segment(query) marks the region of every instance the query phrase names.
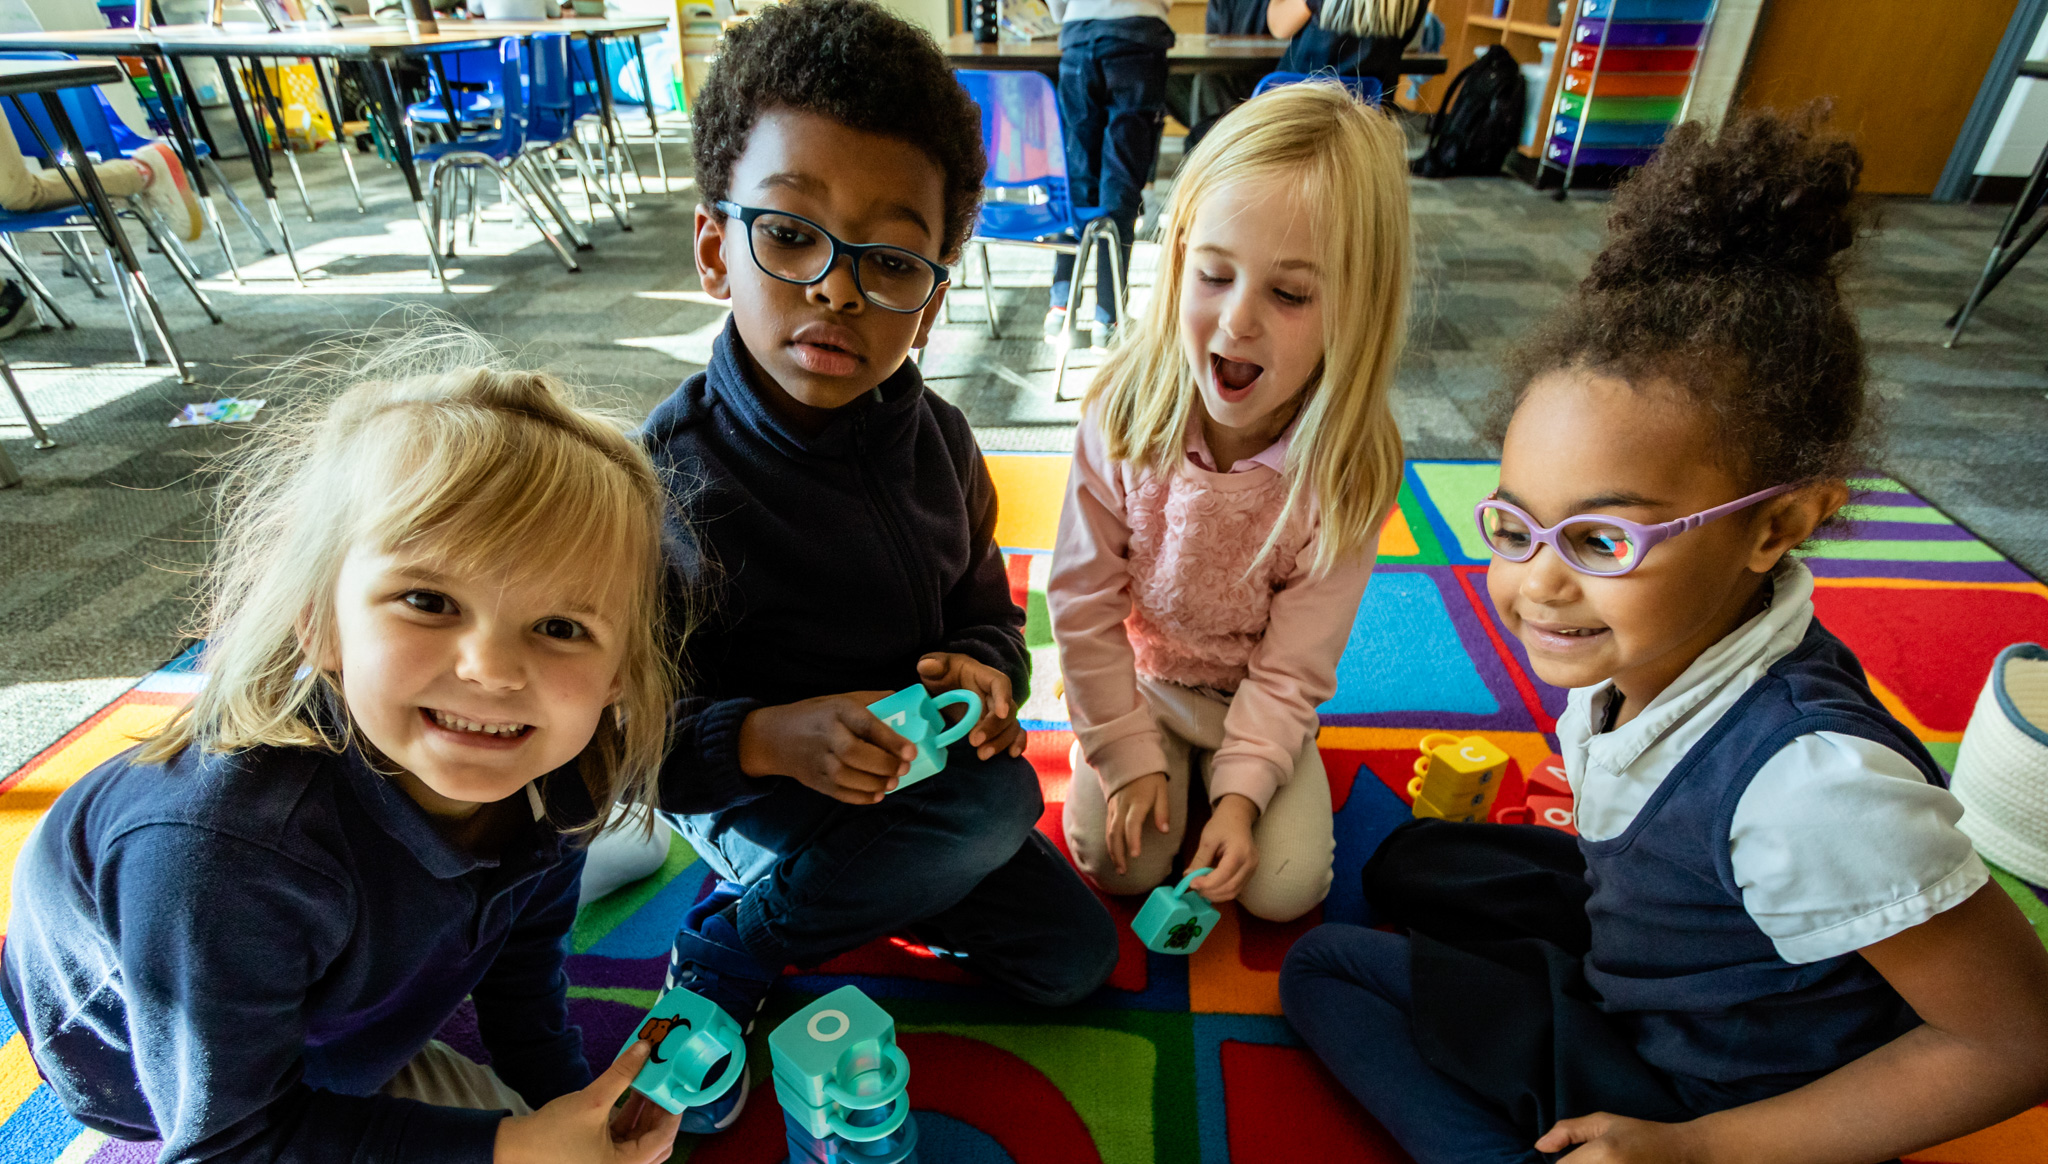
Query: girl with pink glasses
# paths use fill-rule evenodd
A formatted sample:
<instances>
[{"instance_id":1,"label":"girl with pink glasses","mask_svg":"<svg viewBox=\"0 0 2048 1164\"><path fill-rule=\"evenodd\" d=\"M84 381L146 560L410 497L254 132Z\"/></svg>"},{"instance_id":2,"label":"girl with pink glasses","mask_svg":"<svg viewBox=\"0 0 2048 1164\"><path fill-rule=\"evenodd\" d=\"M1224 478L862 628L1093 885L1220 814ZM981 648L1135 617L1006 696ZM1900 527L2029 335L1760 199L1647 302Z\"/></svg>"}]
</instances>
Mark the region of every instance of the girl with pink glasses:
<instances>
[{"instance_id":1,"label":"girl with pink glasses","mask_svg":"<svg viewBox=\"0 0 2048 1164\"><path fill-rule=\"evenodd\" d=\"M1870 452L1863 343L1836 281L1861 222L1853 195L1861 158L1812 112L1736 115L1713 137L1689 122L1614 200L1608 241L1576 296L1518 352L1505 401L1500 488L1473 515L1494 555L1487 582L1494 607L1542 680L1572 690L1557 731L1575 799L1576 836L1537 827L1415 821L1394 832L1364 873L1375 917L1408 933L1324 925L1294 946L1282 973L1282 1000L1293 1025L1418 1161L1773 1161L1852 1164L1887 1160L1995 1123L2048 1097L2048 953L1955 825L1962 812L1927 749L1879 703L1852 654L1814 618L1814 575L1794 552L1837 519Z\"/></svg>"}]
</instances>

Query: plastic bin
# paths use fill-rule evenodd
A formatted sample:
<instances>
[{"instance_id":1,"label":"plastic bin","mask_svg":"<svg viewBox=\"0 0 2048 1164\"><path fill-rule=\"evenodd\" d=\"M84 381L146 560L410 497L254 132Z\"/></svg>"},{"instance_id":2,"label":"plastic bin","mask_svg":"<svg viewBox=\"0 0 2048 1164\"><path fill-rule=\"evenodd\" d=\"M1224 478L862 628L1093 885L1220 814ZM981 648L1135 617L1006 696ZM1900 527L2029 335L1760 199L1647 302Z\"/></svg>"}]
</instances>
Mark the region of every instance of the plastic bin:
<instances>
[{"instance_id":1,"label":"plastic bin","mask_svg":"<svg viewBox=\"0 0 2048 1164\"><path fill-rule=\"evenodd\" d=\"M1603 51L1596 45L1574 45L1569 51L1567 68L1587 71L1593 68L1597 57L1602 74L1614 72L1690 72L1698 55L1697 50L1666 48L1627 48L1610 45Z\"/></svg>"},{"instance_id":2,"label":"plastic bin","mask_svg":"<svg viewBox=\"0 0 2048 1164\"><path fill-rule=\"evenodd\" d=\"M1561 83L1561 91L1568 94L1583 94L1593 92L1602 97L1619 96L1623 97L1652 96L1679 97L1685 93L1691 78L1690 73L1641 73L1609 72L1603 69L1595 86L1591 71L1567 70Z\"/></svg>"},{"instance_id":3,"label":"plastic bin","mask_svg":"<svg viewBox=\"0 0 2048 1164\"><path fill-rule=\"evenodd\" d=\"M1669 122L1592 121L1586 124L1583 136L1579 136L1579 121L1574 118L1560 116L1555 120L1554 137L1568 144L1576 138L1581 148L1608 147L1650 148L1661 144L1670 128Z\"/></svg>"},{"instance_id":4,"label":"plastic bin","mask_svg":"<svg viewBox=\"0 0 2048 1164\"><path fill-rule=\"evenodd\" d=\"M1608 48L1657 46L1666 47L1685 47L1698 45L1706 27L1704 23L1692 22L1670 23L1629 23L1616 21L1609 30L1606 19L1586 18L1574 21L1571 39L1578 44L1598 44L1605 29Z\"/></svg>"},{"instance_id":5,"label":"plastic bin","mask_svg":"<svg viewBox=\"0 0 2048 1164\"><path fill-rule=\"evenodd\" d=\"M1526 88L1525 118L1519 143L1524 146L1535 146L1543 131L1543 94L1548 81L1550 71L1547 65L1532 63L1519 66Z\"/></svg>"},{"instance_id":6,"label":"plastic bin","mask_svg":"<svg viewBox=\"0 0 2048 1164\"><path fill-rule=\"evenodd\" d=\"M1587 100L1583 95L1567 94L1560 98L1558 109L1559 115L1574 118L1584 115L1594 124L1608 121L1669 123L1679 115L1683 101L1677 97L1616 97L1604 95L1603 83L1603 95L1592 99L1590 113L1586 112Z\"/></svg>"},{"instance_id":7,"label":"plastic bin","mask_svg":"<svg viewBox=\"0 0 2048 1164\"><path fill-rule=\"evenodd\" d=\"M1580 16L1623 21L1705 21L1712 7L1713 0L1581 0L1578 10Z\"/></svg>"},{"instance_id":8,"label":"plastic bin","mask_svg":"<svg viewBox=\"0 0 2048 1164\"><path fill-rule=\"evenodd\" d=\"M1597 165L1632 167L1646 163L1655 153L1655 149L1618 147L1584 147L1578 150L1577 164L1582 166ZM1565 166L1572 161L1572 145L1568 139L1561 140L1553 136L1546 150L1546 160L1557 166Z\"/></svg>"}]
</instances>

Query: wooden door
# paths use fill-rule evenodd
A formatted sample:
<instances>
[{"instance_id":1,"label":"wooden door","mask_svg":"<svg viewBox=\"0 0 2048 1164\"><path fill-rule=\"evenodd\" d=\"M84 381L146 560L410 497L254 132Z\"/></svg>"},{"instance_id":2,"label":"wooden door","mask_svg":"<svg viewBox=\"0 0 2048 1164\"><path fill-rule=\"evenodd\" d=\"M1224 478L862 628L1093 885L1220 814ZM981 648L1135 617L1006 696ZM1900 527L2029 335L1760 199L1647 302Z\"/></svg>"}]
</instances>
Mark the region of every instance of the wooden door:
<instances>
[{"instance_id":1,"label":"wooden door","mask_svg":"<svg viewBox=\"0 0 2048 1164\"><path fill-rule=\"evenodd\" d=\"M1866 159L1862 188L1873 193L1921 195L1932 193L2013 13L2017 0L1769 0L1757 27L1738 103L1744 107L1794 108L1817 96L1834 98L1834 125L1854 136Z\"/></svg>"}]
</instances>

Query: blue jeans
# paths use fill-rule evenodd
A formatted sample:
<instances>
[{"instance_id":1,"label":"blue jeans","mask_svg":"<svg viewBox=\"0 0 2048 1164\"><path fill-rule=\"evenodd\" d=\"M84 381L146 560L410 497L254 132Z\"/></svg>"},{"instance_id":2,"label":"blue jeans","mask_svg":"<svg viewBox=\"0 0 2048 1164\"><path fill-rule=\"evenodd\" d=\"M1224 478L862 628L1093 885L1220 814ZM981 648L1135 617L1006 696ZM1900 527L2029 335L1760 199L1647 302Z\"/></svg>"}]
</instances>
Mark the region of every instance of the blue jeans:
<instances>
[{"instance_id":1,"label":"blue jeans","mask_svg":"<svg viewBox=\"0 0 2048 1164\"><path fill-rule=\"evenodd\" d=\"M1124 269L1128 270L1136 222L1143 208L1142 196L1157 157L1164 115L1167 66L1165 47L1139 41L1106 37L1070 45L1064 35L1057 92L1070 196L1074 206L1105 210L1117 227ZM1103 243L1094 259L1097 271L1097 317L1109 321L1120 313L1109 264L1108 243ZM1051 297L1054 306L1066 306L1075 262L1075 256L1057 256Z\"/></svg>"},{"instance_id":2,"label":"blue jeans","mask_svg":"<svg viewBox=\"0 0 2048 1164\"><path fill-rule=\"evenodd\" d=\"M1117 930L1108 912L1056 848L1035 828L1044 806L1035 771L1026 760L1002 754L982 762L965 743L953 746L946 770L875 805L848 805L783 777L770 795L716 813L667 818L722 878L748 886L734 922L751 955L764 966L815 965L879 937L910 931L919 939L966 956L970 967L1025 1001L1049 1005L1073 1004L1099 987L1117 962Z\"/></svg>"},{"instance_id":3,"label":"blue jeans","mask_svg":"<svg viewBox=\"0 0 2048 1164\"><path fill-rule=\"evenodd\" d=\"M1417 1049L1410 1022L1411 992L1409 943L1407 937L1351 925L1327 924L1310 931L1294 945L1283 965L1279 985L1284 1012L1294 1028L1361 1104L1367 1108L1419 1164L1541 1164L1545 1157L1533 1149L1501 1110L1469 1088L1432 1068Z\"/></svg>"}]
</instances>

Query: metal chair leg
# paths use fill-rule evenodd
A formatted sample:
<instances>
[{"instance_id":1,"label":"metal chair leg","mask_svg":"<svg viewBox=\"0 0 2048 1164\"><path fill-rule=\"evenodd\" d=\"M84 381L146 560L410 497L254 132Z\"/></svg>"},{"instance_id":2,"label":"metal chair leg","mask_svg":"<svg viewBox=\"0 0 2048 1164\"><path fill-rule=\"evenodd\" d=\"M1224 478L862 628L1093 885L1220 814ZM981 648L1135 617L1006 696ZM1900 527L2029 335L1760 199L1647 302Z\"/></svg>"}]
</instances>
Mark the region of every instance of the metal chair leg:
<instances>
[{"instance_id":1,"label":"metal chair leg","mask_svg":"<svg viewBox=\"0 0 2048 1164\"><path fill-rule=\"evenodd\" d=\"M56 447L59 443L51 438L36 416L4 356L0 354L0 378L4 378L6 384L31 431L33 438L33 447L40 450ZM13 481L5 482L9 485L19 483L18 474Z\"/></svg>"},{"instance_id":2,"label":"metal chair leg","mask_svg":"<svg viewBox=\"0 0 2048 1164\"><path fill-rule=\"evenodd\" d=\"M522 156L513 163L521 168L520 173L525 177L534 194L550 211L577 249L593 249L593 243L582 231L560 199L557 189L544 175L538 164L529 156Z\"/></svg>"},{"instance_id":3,"label":"metal chair leg","mask_svg":"<svg viewBox=\"0 0 2048 1164\"><path fill-rule=\"evenodd\" d=\"M351 149L343 139L337 126L336 133L336 147L341 157L359 214L366 214L367 210L358 176L353 163Z\"/></svg>"},{"instance_id":4,"label":"metal chair leg","mask_svg":"<svg viewBox=\"0 0 2048 1164\"><path fill-rule=\"evenodd\" d=\"M526 192L518 185L517 180L524 173L508 167L501 169L493 167L503 189L517 203L571 273L580 271L580 267L573 255L548 227Z\"/></svg>"},{"instance_id":5,"label":"metal chair leg","mask_svg":"<svg viewBox=\"0 0 2048 1164\"><path fill-rule=\"evenodd\" d=\"M297 155L297 150L287 145L283 150L293 177L307 221L311 222L316 221Z\"/></svg>"},{"instance_id":6,"label":"metal chair leg","mask_svg":"<svg viewBox=\"0 0 2048 1164\"><path fill-rule=\"evenodd\" d=\"M265 235L254 215L235 190L211 155L202 159L202 163L206 168L209 176L222 191L236 215L267 255L276 255L281 252Z\"/></svg>"},{"instance_id":7,"label":"metal chair leg","mask_svg":"<svg viewBox=\"0 0 2048 1164\"><path fill-rule=\"evenodd\" d=\"M139 363L146 366L151 362L134 305L131 301L130 292L120 274L117 257L111 248L107 253L107 264L114 276L115 290L125 314Z\"/></svg>"},{"instance_id":8,"label":"metal chair leg","mask_svg":"<svg viewBox=\"0 0 2048 1164\"><path fill-rule=\"evenodd\" d=\"M95 298L104 299L103 281L97 276L90 247L82 238L75 237L67 232L60 232L50 235L60 251L60 261L86 285Z\"/></svg>"},{"instance_id":9,"label":"metal chair leg","mask_svg":"<svg viewBox=\"0 0 2048 1164\"><path fill-rule=\"evenodd\" d=\"M13 243L11 236L0 235L0 254L19 275L30 289L54 315L63 329L75 329L77 325L55 300L50 291L27 265Z\"/></svg>"},{"instance_id":10,"label":"metal chair leg","mask_svg":"<svg viewBox=\"0 0 2048 1164\"><path fill-rule=\"evenodd\" d=\"M989 333L992 339L1001 339L996 303L993 294L993 276L986 244L977 244L976 248L981 259L982 267L982 286L985 303Z\"/></svg>"},{"instance_id":11,"label":"metal chair leg","mask_svg":"<svg viewBox=\"0 0 2048 1164\"><path fill-rule=\"evenodd\" d=\"M202 209L222 255L226 272L238 286L245 284L213 198L209 195L201 200Z\"/></svg>"},{"instance_id":12,"label":"metal chair leg","mask_svg":"<svg viewBox=\"0 0 2048 1164\"><path fill-rule=\"evenodd\" d=\"M146 209L137 207L137 220L151 239L163 253L166 260L215 325L223 323L222 318L197 284L196 271L192 270L182 248L172 236L158 228Z\"/></svg>"},{"instance_id":13,"label":"metal chair leg","mask_svg":"<svg viewBox=\"0 0 2048 1164\"><path fill-rule=\"evenodd\" d=\"M476 244L476 235L480 218L480 208L479 191L481 172L475 169L466 170L467 178L468 206L468 245L474 248Z\"/></svg>"},{"instance_id":14,"label":"metal chair leg","mask_svg":"<svg viewBox=\"0 0 2048 1164\"><path fill-rule=\"evenodd\" d=\"M572 139L571 160L586 183L586 190L594 175L588 155L581 141ZM630 232L632 228L628 211L622 201L615 201L609 189L603 189L603 201L623 232ZM595 206L593 202L591 212L592 226L595 227Z\"/></svg>"}]
</instances>

